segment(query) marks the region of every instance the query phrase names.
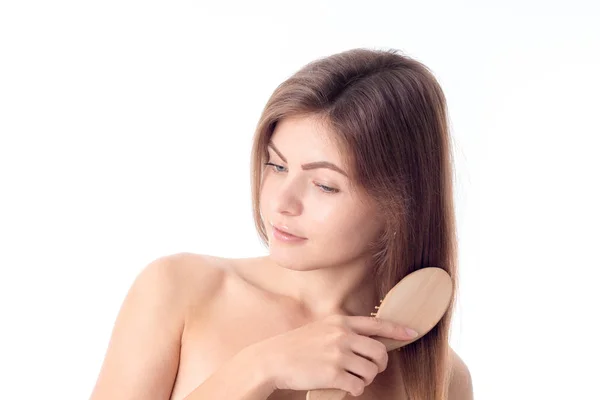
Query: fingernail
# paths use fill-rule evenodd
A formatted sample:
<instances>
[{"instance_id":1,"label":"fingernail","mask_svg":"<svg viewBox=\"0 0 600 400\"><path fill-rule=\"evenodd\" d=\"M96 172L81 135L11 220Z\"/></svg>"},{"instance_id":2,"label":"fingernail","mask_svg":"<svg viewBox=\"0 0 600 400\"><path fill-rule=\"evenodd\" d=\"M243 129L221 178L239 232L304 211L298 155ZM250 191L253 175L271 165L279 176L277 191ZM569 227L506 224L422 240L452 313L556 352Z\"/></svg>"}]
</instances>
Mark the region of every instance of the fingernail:
<instances>
[{"instance_id":1,"label":"fingernail","mask_svg":"<svg viewBox=\"0 0 600 400\"><path fill-rule=\"evenodd\" d=\"M417 331L414 330L409 328L405 328L405 330L409 337L413 338L418 336L419 335Z\"/></svg>"}]
</instances>

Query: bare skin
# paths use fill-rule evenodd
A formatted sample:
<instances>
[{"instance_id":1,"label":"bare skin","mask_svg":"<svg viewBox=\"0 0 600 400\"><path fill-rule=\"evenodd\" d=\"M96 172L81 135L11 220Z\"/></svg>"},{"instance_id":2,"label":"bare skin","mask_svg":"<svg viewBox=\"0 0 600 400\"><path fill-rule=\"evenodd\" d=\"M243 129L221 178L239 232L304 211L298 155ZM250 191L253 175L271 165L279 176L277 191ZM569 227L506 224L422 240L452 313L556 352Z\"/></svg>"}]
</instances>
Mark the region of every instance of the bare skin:
<instances>
[{"instance_id":1,"label":"bare skin","mask_svg":"<svg viewBox=\"0 0 600 400\"><path fill-rule=\"evenodd\" d=\"M91 398L93 400L138 398L182 400L207 379L210 375L244 348L260 341L295 328L311 320L293 303L261 287L255 273L265 261L264 257L245 259L229 259L186 253L161 257L146 267L136 279L124 302L116 322L104 362ZM388 366L365 390L359 399L405 399L404 388L391 354ZM453 378L451 382L449 400L472 400L472 387L469 371L458 355L452 350L451 355ZM306 391L276 390L267 399L305 399Z\"/></svg>"},{"instance_id":2,"label":"bare skin","mask_svg":"<svg viewBox=\"0 0 600 400\"><path fill-rule=\"evenodd\" d=\"M220 267L224 274L218 294L208 307L194 307L200 315L191 314L183 335L179 371L171 399L176 400L182 399L223 363L247 346L275 335L298 327L312 321L305 311L289 300L266 290L260 286L261 267L266 261L264 257L248 259L227 260L210 257L211 262ZM388 367L366 390L360 399L402 399L402 386L398 379L398 371L390 363ZM277 390L268 399L304 399L307 391L285 391Z\"/></svg>"},{"instance_id":3,"label":"bare skin","mask_svg":"<svg viewBox=\"0 0 600 400\"><path fill-rule=\"evenodd\" d=\"M369 277L367 244L381 233L384 222L370 201L351 189L347 171L325 125L315 118L299 117L282 120L274 132L263 182L260 203L269 241L269 256L255 258L229 259L185 253L162 258L149 265L136 280L120 311L92 400L130 398L181 400L243 349L269 338L331 315L368 316L378 302L373 283ZM378 375L358 399L404 399L404 390L392 355L385 370ZM470 378L465 365L455 355L456 383L450 388L451 400L470 399ZM307 391L275 390L268 399L304 399ZM305 239L292 243L278 238L272 225L278 225ZM339 168L311 168L308 164L322 161L332 163Z\"/></svg>"}]
</instances>

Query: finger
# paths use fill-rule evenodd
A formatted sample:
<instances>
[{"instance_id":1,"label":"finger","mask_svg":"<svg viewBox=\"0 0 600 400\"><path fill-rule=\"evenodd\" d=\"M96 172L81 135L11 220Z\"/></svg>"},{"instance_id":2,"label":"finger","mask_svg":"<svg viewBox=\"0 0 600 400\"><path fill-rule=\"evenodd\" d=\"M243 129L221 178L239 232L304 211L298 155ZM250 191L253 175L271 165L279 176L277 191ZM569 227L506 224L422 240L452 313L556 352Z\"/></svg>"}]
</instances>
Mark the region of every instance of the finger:
<instances>
[{"instance_id":1,"label":"finger","mask_svg":"<svg viewBox=\"0 0 600 400\"><path fill-rule=\"evenodd\" d=\"M353 353L348 353L342 357L340 368L341 367L347 371L361 378L364 382L364 386L371 384L375 377L379 372L378 366L376 364L361 356Z\"/></svg>"},{"instance_id":2,"label":"finger","mask_svg":"<svg viewBox=\"0 0 600 400\"><path fill-rule=\"evenodd\" d=\"M349 372L345 371L339 374L338 378L337 378L332 386L351 394L354 397L360 396L364 391L365 384L364 380L360 377L356 376Z\"/></svg>"},{"instance_id":3,"label":"finger","mask_svg":"<svg viewBox=\"0 0 600 400\"><path fill-rule=\"evenodd\" d=\"M379 341L359 334L353 334L349 341L349 348L356 354L366 358L377 365L378 369L378 372L382 372L386 369L388 362L388 355L386 346Z\"/></svg>"},{"instance_id":4,"label":"finger","mask_svg":"<svg viewBox=\"0 0 600 400\"><path fill-rule=\"evenodd\" d=\"M417 336L418 334L407 327L405 327L393 322L375 317L359 316L351 316L346 319L346 324L357 333L367 336L379 336L399 340L410 340Z\"/></svg>"}]
</instances>

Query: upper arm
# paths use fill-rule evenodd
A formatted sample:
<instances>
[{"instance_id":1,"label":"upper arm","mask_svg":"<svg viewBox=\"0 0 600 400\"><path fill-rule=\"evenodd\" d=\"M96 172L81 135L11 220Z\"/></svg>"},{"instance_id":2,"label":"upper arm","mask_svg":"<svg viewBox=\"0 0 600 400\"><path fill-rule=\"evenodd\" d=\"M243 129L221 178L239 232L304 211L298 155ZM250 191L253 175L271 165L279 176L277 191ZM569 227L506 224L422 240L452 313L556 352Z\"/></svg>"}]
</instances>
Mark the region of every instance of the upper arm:
<instances>
[{"instance_id":1,"label":"upper arm","mask_svg":"<svg viewBox=\"0 0 600 400\"><path fill-rule=\"evenodd\" d=\"M454 350L450 349L451 357L450 355L451 372L448 396L448 400L473 400L473 390L470 372L467 366Z\"/></svg>"},{"instance_id":2,"label":"upper arm","mask_svg":"<svg viewBox=\"0 0 600 400\"><path fill-rule=\"evenodd\" d=\"M119 399L169 399L178 368L181 334L183 330L186 311L181 289L183 280L178 255L162 257L148 264L138 275L129 290L122 304L114 325L107 351L95 386L90 400Z\"/></svg>"}]
</instances>

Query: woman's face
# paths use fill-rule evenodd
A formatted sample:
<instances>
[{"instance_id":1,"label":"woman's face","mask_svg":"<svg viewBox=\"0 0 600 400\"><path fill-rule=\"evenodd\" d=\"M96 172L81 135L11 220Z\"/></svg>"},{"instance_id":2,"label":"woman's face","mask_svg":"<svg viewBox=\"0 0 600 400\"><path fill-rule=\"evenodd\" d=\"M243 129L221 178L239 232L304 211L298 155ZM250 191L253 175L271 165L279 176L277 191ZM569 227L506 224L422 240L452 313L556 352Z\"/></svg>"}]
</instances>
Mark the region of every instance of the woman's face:
<instances>
[{"instance_id":1,"label":"woman's face","mask_svg":"<svg viewBox=\"0 0 600 400\"><path fill-rule=\"evenodd\" d=\"M341 156L333 141L329 140L331 134L326 126L315 116L299 116L279 121L272 136L268 151L268 165L264 166L264 172L260 196L260 209L268 234L270 255L280 266L298 270L309 270L348 263L367 255L367 246L381 231L383 222L373 206L355 191L351 191L348 166L342 164ZM286 242L275 237L272 223L305 240L293 242Z\"/></svg>"}]
</instances>

